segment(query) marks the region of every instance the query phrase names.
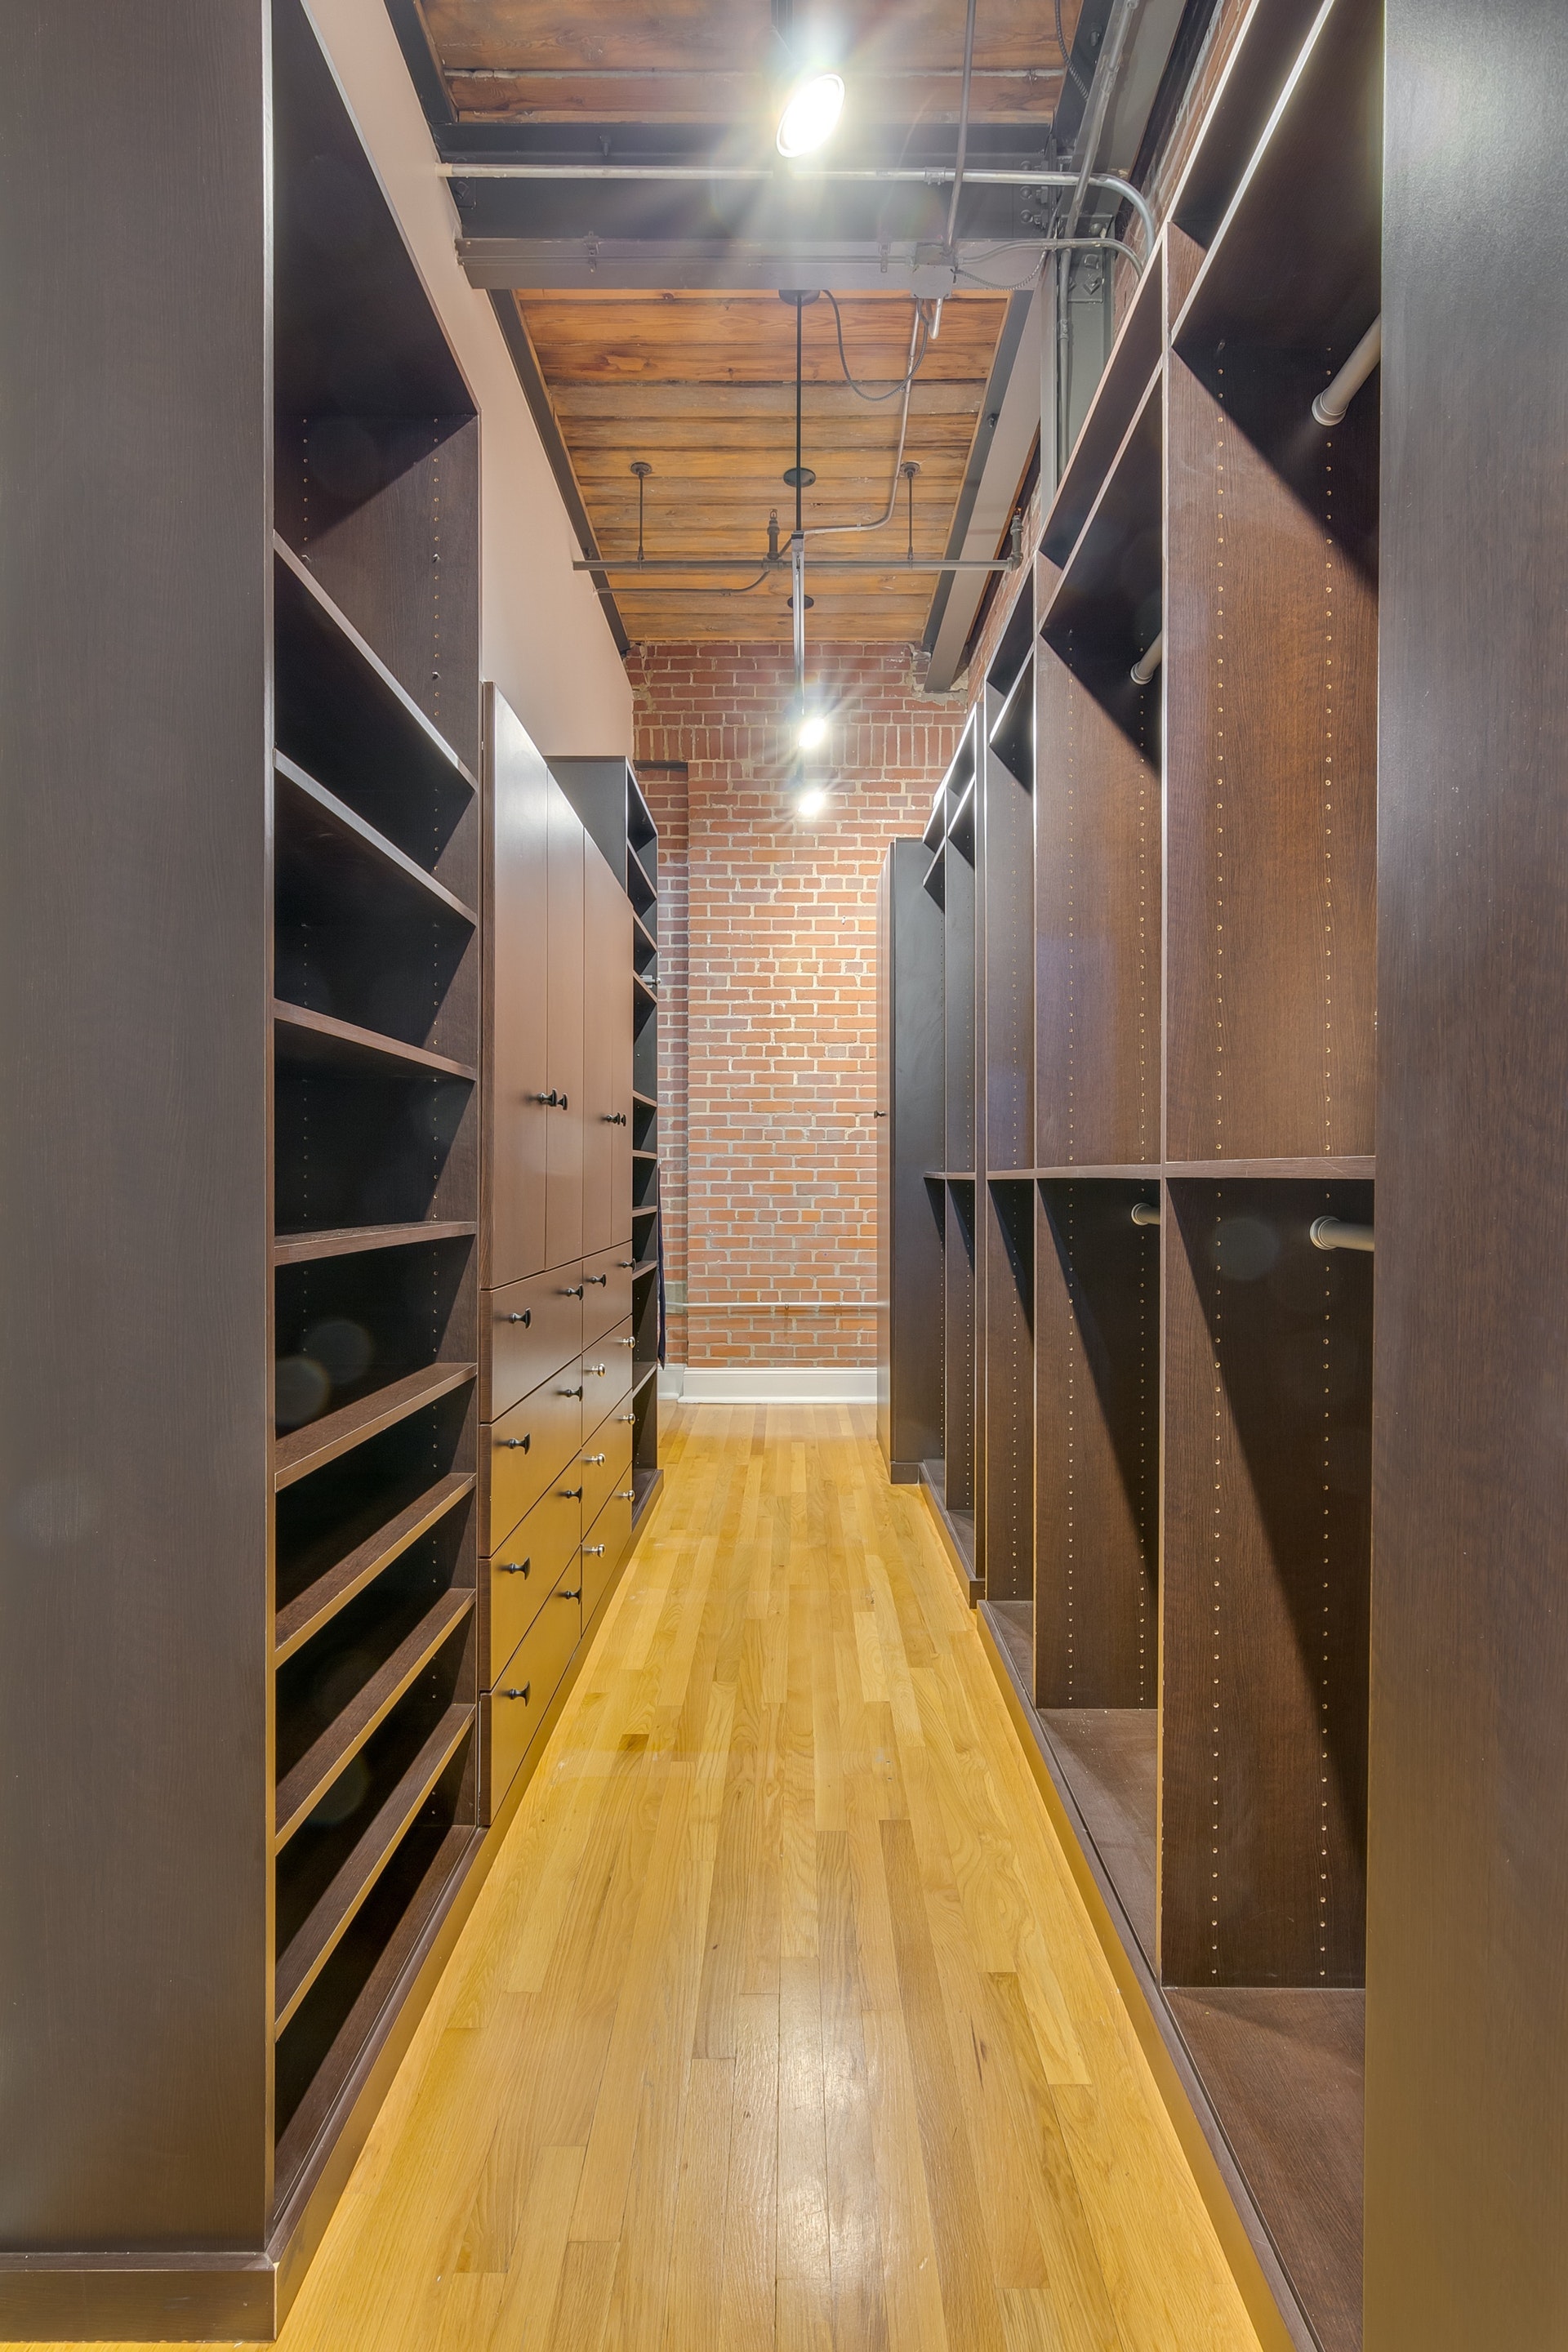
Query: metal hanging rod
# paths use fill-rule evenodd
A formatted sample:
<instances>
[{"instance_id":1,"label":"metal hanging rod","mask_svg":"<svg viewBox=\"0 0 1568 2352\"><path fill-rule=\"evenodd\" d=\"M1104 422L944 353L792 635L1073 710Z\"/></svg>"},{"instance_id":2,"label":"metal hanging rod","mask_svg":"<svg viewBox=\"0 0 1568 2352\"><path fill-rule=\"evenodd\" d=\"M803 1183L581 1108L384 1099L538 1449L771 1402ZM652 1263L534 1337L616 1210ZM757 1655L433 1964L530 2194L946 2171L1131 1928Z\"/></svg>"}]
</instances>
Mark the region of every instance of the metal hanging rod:
<instances>
[{"instance_id":1,"label":"metal hanging rod","mask_svg":"<svg viewBox=\"0 0 1568 2352\"><path fill-rule=\"evenodd\" d=\"M695 163L651 164L445 162L437 168L447 180L566 181L570 180L700 184L712 181L801 185L819 184L903 184L935 187L949 186L957 175L952 167L828 168L783 175L767 167ZM1079 189L1080 173L1055 169L1005 170L965 166L962 184ZM1116 173L1090 173L1086 185L1107 190L1131 206L1143 227L1150 248L1155 240L1153 213L1140 190Z\"/></svg>"},{"instance_id":2,"label":"metal hanging rod","mask_svg":"<svg viewBox=\"0 0 1568 2352\"><path fill-rule=\"evenodd\" d=\"M1161 1210L1157 1203L1141 1202L1133 1204L1131 1213L1131 1223L1137 1227L1158 1227L1161 1223Z\"/></svg>"},{"instance_id":3,"label":"metal hanging rod","mask_svg":"<svg viewBox=\"0 0 1568 2352\"><path fill-rule=\"evenodd\" d=\"M776 571L786 573L791 568L787 557L707 557L699 555L688 558L640 559L584 559L574 561L573 570L583 572L627 574L645 573L683 574L691 572ZM1019 569L1019 560L1012 555L993 560L920 558L911 559L901 553L882 558L858 558L812 555L812 572L858 572L883 575L898 572L941 573L954 572L1010 572Z\"/></svg>"},{"instance_id":4,"label":"metal hanging rod","mask_svg":"<svg viewBox=\"0 0 1568 2352\"><path fill-rule=\"evenodd\" d=\"M1163 663L1163 628L1145 651L1132 666L1130 674L1133 682L1142 688L1149 685Z\"/></svg>"},{"instance_id":5,"label":"metal hanging rod","mask_svg":"<svg viewBox=\"0 0 1568 2352\"><path fill-rule=\"evenodd\" d=\"M1371 1224L1343 1221L1330 1214L1314 1219L1310 1227L1310 1237L1314 1246L1322 1251L1343 1249L1370 1253L1373 1251L1373 1228Z\"/></svg>"},{"instance_id":6,"label":"metal hanging rod","mask_svg":"<svg viewBox=\"0 0 1568 2352\"><path fill-rule=\"evenodd\" d=\"M1349 359L1312 403L1312 416L1321 425L1328 427L1341 423L1356 394L1381 363L1382 325L1380 313L1354 349Z\"/></svg>"}]
</instances>

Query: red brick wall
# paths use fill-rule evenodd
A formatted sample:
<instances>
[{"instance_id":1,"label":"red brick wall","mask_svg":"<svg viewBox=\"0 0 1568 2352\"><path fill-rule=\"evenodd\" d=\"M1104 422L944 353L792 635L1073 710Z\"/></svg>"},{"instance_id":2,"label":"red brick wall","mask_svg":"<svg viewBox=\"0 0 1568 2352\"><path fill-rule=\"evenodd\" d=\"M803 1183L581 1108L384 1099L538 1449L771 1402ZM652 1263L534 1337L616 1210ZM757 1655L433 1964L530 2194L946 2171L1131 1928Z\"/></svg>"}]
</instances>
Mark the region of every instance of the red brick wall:
<instances>
[{"instance_id":1,"label":"red brick wall","mask_svg":"<svg viewBox=\"0 0 1568 2352\"><path fill-rule=\"evenodd\" d=\"M636 758L661 834L661 1115L667 1276L688 1282L688 1317L672 1317L670 1358L698 1365L755 1363L867 1364L875 1359L875 888L888 840L922 829L933 792L955 749L968 698L921 695L901 646L813 646L810 674L834 713L828 749L810 764L832 792L827 809L809 821L794 811L786 727L794 675L788 649L759 644L700 644L636 647L627 660L637 703ZM682 781L652 763L685 762Z\"/></svg>"}]
</instances>

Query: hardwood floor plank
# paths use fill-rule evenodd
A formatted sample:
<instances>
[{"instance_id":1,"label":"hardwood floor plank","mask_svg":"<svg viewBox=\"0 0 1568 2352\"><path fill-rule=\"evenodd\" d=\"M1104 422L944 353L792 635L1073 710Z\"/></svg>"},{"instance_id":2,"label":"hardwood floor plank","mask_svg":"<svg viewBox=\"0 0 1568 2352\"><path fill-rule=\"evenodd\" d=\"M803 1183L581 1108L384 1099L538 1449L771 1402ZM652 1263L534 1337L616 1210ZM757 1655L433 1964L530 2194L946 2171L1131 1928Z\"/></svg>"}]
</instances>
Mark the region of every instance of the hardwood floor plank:
<instances>
[{"instance_id":1,"label":"hardwood floor plank","mask_svg":"<svg viewBox=\"0 0 1568 2352\"><path fill-rule=\"evenodd\" d=\"M848 1832L830 1832L818 1834L819 1989L824 2063L825 2134L829 2253L837 2352L883 2352L888 2341L883 2265L863 2030L866 1992L860 1971Z\"/></svg>"},{"instance_id":2,"label":"hardwood floor plank","mask_svg":"<svg viewBox=\"0 0 1568 2352\"><path fill-rule=\"evenodd\" d=\"M686 2352L686 2347L721 2343L719 2327L723 2301L725 2228L736 2062L731 2058L694 2060L689 2071L663 2337L665 2352Z\"/></svg>"},{"instance_id":3,"label":"hardwood floor plank","mask_svg":"<svg viewBox=\"0 0 1568 2352\"><path fill-rule=\"evenodd\" d=\"M549 2338L550 2352L598 2352L607 2322L618 2251L616 2242L568 2239Z\"/></svg>"},{"instance_id":4,"label":"hardwood floor plank","mask_svg":"<svg viewBox=\"0 0 1568 2352\"><path fill-rule=\"evenodd\" d=\"M784 1963L781 1971L779 2026L779 2115L776 2263L778 2280L809 2280L828 2288L830 2282L828 2210L820 1988L816 1957Z\"/></svg>"},{"instance_id":5,"label":"hardwood floor plank","mask_svg":"<svg viewBox=\"0 0 1568 2352\"><path fill-rule=\"evenodd\" d=\"M779 2140L779 2048L780 2000L777 1990L769 1994L743 1996L737 2004L737 2026L722 2255L722 2295L714 2352L770 2352L775 2331L776 2197Z\"/></svg>"},{"instance_id":6,"label":"hardwood floor plank","mask_svg":"<svg viewBox=\"0 0 1568 2352\"><path fill-rule=\"evenodd\" d=\"M470 2341L501 2352L547 2352L568 2244L568 2230L583 2164L583 2147L552 2146L541 2150L521 2213L514 2263L510 2265L489 2336Z\"/></svg>"},{"instance_id":7,"label":"hardwood floor plank","mask_svg":"<svg viewBox=\"0 0 1568 2352\"><path fill-rule=\"evenodd\" d=\"M910 2045L919 2131L931 2205L946 2328L952 2352L988 2352L1002 2341L1002 2323L971 2147L963 2124L940 1974L927 1916L913 1830L908 1822L888 1821L881 1832L899 1968L902 2008Z\"/></svg>"}]
</instances>

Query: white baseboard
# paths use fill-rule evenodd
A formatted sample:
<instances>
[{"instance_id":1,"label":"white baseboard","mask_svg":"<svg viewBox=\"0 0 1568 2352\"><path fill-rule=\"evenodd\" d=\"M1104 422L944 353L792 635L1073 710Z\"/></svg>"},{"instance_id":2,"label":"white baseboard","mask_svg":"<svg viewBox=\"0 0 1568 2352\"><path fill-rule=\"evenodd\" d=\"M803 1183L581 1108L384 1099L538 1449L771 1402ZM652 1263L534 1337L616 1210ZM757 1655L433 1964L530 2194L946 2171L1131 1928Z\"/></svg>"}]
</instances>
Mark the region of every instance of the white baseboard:
<instances>
[{"instance_id":1,"label":"white baseboard","mask_svg":"<svg viewBox=\"0 0 1568 2352\"><path fill-rule=\"evenodd\" d=\"M693 1404L876 1402L877 1367L739 1365L710 1368L670 1365L659 1372L659 1398Z\"/></svg>"}]
</instances>

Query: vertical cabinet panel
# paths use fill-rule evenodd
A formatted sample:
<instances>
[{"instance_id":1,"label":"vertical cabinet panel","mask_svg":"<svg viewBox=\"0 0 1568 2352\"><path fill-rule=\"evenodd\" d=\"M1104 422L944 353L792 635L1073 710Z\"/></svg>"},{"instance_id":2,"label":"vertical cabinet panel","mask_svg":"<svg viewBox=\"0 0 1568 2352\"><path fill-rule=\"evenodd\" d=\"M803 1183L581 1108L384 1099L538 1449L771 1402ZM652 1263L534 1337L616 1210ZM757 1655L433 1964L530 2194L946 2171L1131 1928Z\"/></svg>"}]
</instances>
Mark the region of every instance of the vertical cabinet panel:
<instances>
[{"instance_id":1,"label":"vertical cabinet panel","mask_svg":"<svg viewBox=\"0 0 1568 2352\"><path fill-rule=\"evenodd\" d=\"M485 1282L497 1287L539 1271L546 1263L545 1205L551 1113L544 1099L548 1091L546 1031L548 937L546 839L550 783L544 763L505 700L492 685L485 695L485 782L489 817L487 902L491 949L489 959L486 1066L489 1206Z\"/></svg>"},{"instance_id":2,"label":"vertical cabinet panel","mask_svg":"<svg viewBox=\"0 0 1568 2352\"><path fill-rule=\"evenodd\" d=\"M942 1416L942 1210L941 1189L929 1180L943 1160L943 948L942 907L924 887L931 856L923 842L890 843L882 872L879 893L878 1140L879 1162L879 1414L882 1447L895 1480L914 1481L921 1464L941 1462Z\"/></svg>"},{"instance_id":3,"label":"vertical cabinet panel","mask_svg":"<svg viewBox=\"0 0 1568 2352\"><path fill-rule=\"evenodd\" d=\"M558 786L547 784L548 810L546 831L549 919L546 1015L547 1091L557 1098L549 1108L546 1134L545 1263L559 1266L581 1255L583 1248L584 971L584 884L585 840L583 825Z\"/></svg>"},{"instance_id":4,"label":"vertical cabinet panel","mask_svg":"<svg viewBox=\"0 0 1568 2352\"><path fill-rule=\"evenodd\" d=\"M1153 1708L1157 1687L1158 1623L1156 1587L1159 1379L1159 1230L1132 1223L1132 1206L1157 1201L1158 1185L1058 1181L1041 1184L1037 1275L1036 1342L1038 1388L1036 1693L1042 1708Z\"/></svg>"},{"instance_id":5,"label":"vertical cabinet panel","mask_svg":"<svg viewBox=\"0 0 1568 2352\"><path fill-rule=\"evenodd\" d=\"M1376 710L1376 593L1361 550L1369 471L1375 500L1375 403L1363 405L1332 436L1318 433L1311 477L1288 483L1229 411L1268 370L1269 409L1309 420L1314 379L1272 352L1250 364L1227 349L1212 364L1224 398L1173 356L1168 383L1169 566L1179 586L1166 620L1167 788L1166 1157L1173 1160L1370 1153L1373 1149Z\"/></svg>"},{"instance_id":6,"label":"vertical cabinet panel","mask_svg":"<svg viewBox=\"0 0 1568 2352\"><path fill-rule=\"evenodd\" d=\"M584 1026L582 1251L586 1255L605 1249L629 1228L632 1001L631 912L626 896L593 843L585 850L584 903L587 951L584 970Z\"/></svg>"},{"instance_id":7,"label":"vertical cabinet panel","mask_svg":"<svg viewBox=\"0 0 1568 2352\"><path fill-rule=\"evenodd\" d=\"M1037 829L1037 1165L1149 1164L1160 1159L1160 868L1161 782L1152 717L1159 685L1139 691L1123 679L1114 717L1079 678L1062 652L1043 645L1037 667L1037 728L1041 749L1035 790Z\"/></svg>"},{"instance_id":8,"label":"vertical cabinet panel","mask_svg":"<svg viewBox=\"0 0 1568 2352\"><path fill-rule=\"evenodd\" d=\"M1364 1950L1371 1450L1372 1257L1313 1248L1309 1229L1319 1215L1369 1221L1370 1185L1170 1182L1163 1255L1165 1381L1164 1431L1161 1973L1171 1983L1330 1986L1361 1982Z\"/></svg>"}]
</instances>

